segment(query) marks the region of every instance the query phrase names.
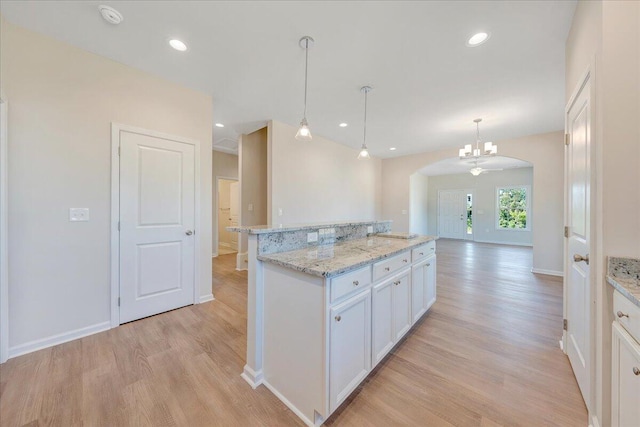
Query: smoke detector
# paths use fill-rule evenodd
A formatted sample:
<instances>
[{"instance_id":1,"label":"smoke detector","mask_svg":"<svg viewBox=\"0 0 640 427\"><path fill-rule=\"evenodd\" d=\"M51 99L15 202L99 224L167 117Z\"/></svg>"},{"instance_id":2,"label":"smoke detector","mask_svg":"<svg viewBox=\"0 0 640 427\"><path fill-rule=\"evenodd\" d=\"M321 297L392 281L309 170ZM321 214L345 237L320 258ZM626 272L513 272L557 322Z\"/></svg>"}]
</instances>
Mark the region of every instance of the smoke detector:
<instances>
[{"instance_id":1,"label":"smoke detector","mask_svg":"<svg viewBox=\"0 0 640 427\"><path fill-rule=\"evenodd\" d=\"M109 6L105 5L100 5L99 10L104 20L111 24L116 25L120 24L123 20L123 15L115 9Z\"/></svg>"}]
</instances>

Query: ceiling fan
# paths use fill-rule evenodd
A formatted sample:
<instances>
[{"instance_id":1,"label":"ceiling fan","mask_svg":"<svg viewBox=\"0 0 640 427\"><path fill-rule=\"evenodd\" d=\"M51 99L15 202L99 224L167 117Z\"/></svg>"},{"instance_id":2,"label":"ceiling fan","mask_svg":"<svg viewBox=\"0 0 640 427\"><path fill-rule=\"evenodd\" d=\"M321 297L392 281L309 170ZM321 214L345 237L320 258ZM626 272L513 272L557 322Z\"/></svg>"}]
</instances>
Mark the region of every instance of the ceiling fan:
<instances>
[{"instance_id":1,"label":"ceiling fan","mask_svg":"<svg viewBox=\"0 0 640 427\"><path fill-rule=\"evenodd\" d=\"M482 174L487 173L491 171L501 171L504 169L500 168L490 168L492 169L486 168L487 169L478 166L478 162L477 160L472 163L474 163L474 167L468 171L474 176L478 176Z\"/></svg>"}]
</instances>

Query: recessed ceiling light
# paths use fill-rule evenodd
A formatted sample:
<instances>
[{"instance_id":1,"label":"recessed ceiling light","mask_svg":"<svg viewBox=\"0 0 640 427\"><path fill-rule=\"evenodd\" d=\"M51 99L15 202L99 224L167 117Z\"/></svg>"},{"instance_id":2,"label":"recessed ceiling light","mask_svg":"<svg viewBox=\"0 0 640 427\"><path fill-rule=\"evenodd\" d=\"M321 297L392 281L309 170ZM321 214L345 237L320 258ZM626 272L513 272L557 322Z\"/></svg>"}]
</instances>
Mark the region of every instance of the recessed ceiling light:
<instances>
[{"instance_id":1,"label":"recessed ceiling light","mask_svg":"<svg viewBox=\"0 0 640 427\"><path fill-rule=\"evenodd\" d=\"M480 32L475 34L467 41L467 46L470 47L474 47L484 43L485 42L489 39L490 35L489 33L484 32Z\"/></svg>"},{"instance_id":2,"label":"recessed ceiling light","mask_svg":"<svg viewBox=\"0 0 640 427\"><path fill-rule=\"evenodd\" d=\"M342 127L343 128L348 126L348 124L343 122L344 123L340 123L339 126L340 127Z\"/></svg>"},{"instance_id":3,"label":"recessed ceiling light","mask_svg":"<svg viewBox=\"0 0 640 427\"><path fill-rule=\"evenodd\" d=\"M389 150L391 151L395 151L396 149L396 147L390 147Z\"/></svg>"},{"instance_id":4,"label":"recessed ceiling light","mask_svg":"<svg viewBox=\"0 0 640 427\"><path fill-rule=\"evenodd\" d=\"M179 40L175 39L171 39L169 42L169 43L173 49L180 51L185 51L188 49L187 48L186 44Z\"/></svg>"},{"instance_id":5,"label":"recessed ceiling light","mask_svg":"<svg viewBox=\"0 0 640 427\"><path fill-rule=\"evenodd\" d=\"M221 128L225 127L224 126L224 124L220 123L215 123L215 126Z\"/></svg>"},{"instance_id":6,"label":"recessed ceiling light","mask_svg":"<svg viewBox=\"0 0 640 427\"><path fill-rule=\"evenodd\" d=\"M120 24L123 20L123 15L115 9L109 6L105 5L100 5L99 10L104 20L111 24L116 25Z\"/></svg>"}]
</instances>

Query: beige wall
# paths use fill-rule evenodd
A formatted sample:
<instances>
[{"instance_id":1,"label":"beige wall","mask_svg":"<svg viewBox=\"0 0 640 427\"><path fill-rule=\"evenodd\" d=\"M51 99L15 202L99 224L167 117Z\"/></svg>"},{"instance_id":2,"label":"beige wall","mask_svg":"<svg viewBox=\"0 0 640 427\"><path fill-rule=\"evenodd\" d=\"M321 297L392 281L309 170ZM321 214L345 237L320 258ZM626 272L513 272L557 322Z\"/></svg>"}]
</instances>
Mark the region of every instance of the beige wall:
<instances>
[{"instance_id":1,"label":"beige wall","mask_svg":"<svg viewBox=\"0 0 640 427\"><path fill-rule=\"evenodd\" d=\"M497 142L501 155L527 161L533 164L534 170L533 175L533 214L537 225L533 232L533 267L540 270L562 271L563 247L562 235L563 225L563 161L564 155L563 132L553 132ZM410 223L409 213L410 207L410 176L425 166L438 161L457 156L457 147L447 150L422 153L390 159L384 159L382 163L382 218L394 220L393 229L397 231L408 231Z\"/></svg>"},{"instance_id":2,"label":"beige wall","mask_svg":"<svg viewBox=\"0 0 640 427\"><path fill-rule=\"evenodd\" d=\"M217 199L215 196L216 189L215 188L217 177L232 178L238 179L238 157L237 155L216 151L212 151L212 173L213 183L212 187L213 191L212 198L212 231L213 229L212 245L214 254L217 253L218 240L218 236L222 236L221 230L219 229L218 218L218 212Z\"/></svg>"},{"instance_id":3,"label":"beige wall","mask_svg":"<svg viewBox=\"0 0 640 427\"><path fill-rule=\"evenodd\" d=\"M429 235L428 224L430 218L428 213L429 207L428 199L430 195L429 190L429 177L419 173L415 173L410 176L410 209L409 217L410 221L409 232L416 233L423 235Z\"/></svg>"},{"instance_id":4,"label":"beige wall","mask_svg":"<svg viewBox=\"0 0 640 427\"><path fill-rule=\"evenodd\" d=\"M496 192L498 187L517 185L529 186L533 194L535 190L533 186L533 168L519 168L500 171L495 171L475 177L469 173L461 174L434 176L429 177L428 214L428 234L438 235L438 204L439 190L470 190L473 195L473 241L483 242L522 245L528 246L532 245L533 231L537 226L536 219L531 211L531 216L528 220L532 231L509 230L496 230L496 215L497 205ZM530 202L532 207L535 202L532 196Z\"/></svg>"},{"instance_id":5,"label":"beige wall","mask_svg":"<svg viewBox=\"0 0 640 427\"><path fill-rule=\"evenodd\" d=\"M295 139L296 128L273 120L271 124L270 157L271 199L271 223L276 224L286 224L306 222L379 219L381 202L380 186L381 174L381 159L357 160L358 151L316 135L311 142L300 142ZM283 212L282 216L278 215L280 208Z\"/></svg>"},{"instance_id":6,"label":"beige wall","mask_svg":"<svg viewBox=\"0 0 640 427\"><path fill-rule=\"evenodd\" d=\"M103 325L110 320L110 267L111 121L195 139L201 142L201 194L200 267L200 295L211 294L211 158L209 154L212 129L212 98L110 60L4 22L2 28L1 41L2 85L10 104L9 123L10 334L10 347L34 345L55 335ZM90 209L90 221L83 223L68 222L69 207L86 207Z\"/></svg>"}]
</instances>

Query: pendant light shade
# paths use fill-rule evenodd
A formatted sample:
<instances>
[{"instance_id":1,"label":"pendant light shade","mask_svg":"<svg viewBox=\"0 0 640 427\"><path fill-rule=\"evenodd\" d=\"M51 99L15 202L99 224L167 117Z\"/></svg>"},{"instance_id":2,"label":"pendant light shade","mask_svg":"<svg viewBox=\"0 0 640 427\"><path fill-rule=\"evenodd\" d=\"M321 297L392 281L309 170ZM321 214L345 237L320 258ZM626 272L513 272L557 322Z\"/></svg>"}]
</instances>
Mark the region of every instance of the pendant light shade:
<instances>
[{"instance_id":1,"label":"pendant light shade","mask_svg":"<svg viewBox=\"0 0 640 427\"><path fill-rule=\"evenodd\" d=\"M309 128L306 116L307 104L308 68L308 49L314 44L314 39L309 36L305 36L300 39L299 43L301 47L305 49L305 78L304 101L304 109L303 118L300 123L300 126L297 133L295 137L297 140L304 141L311 141L312 137L311 132Z\"/></svg>"},{"instance_id":2,"label":"pendant light shade","mask_svg":"<svg viewBox=\"0 0 640 427\"><path fill-rule=\"evenodd\" d=\"M364 93L364 100L365 98L364 107L364 116L363 137L363 141L361 149L357 158L360 159L369 159L370 157L366 143L366 136L367 114L367 94L373 89L369 86L363 86L360 91Z\"/></svg>"}]
</instances>

